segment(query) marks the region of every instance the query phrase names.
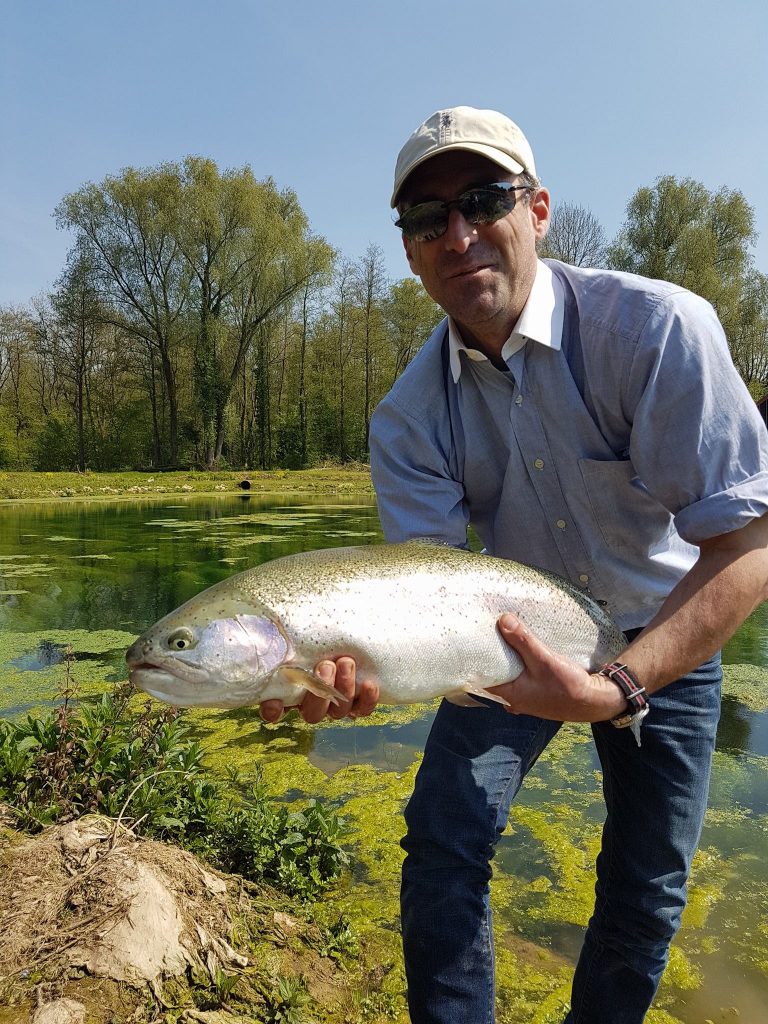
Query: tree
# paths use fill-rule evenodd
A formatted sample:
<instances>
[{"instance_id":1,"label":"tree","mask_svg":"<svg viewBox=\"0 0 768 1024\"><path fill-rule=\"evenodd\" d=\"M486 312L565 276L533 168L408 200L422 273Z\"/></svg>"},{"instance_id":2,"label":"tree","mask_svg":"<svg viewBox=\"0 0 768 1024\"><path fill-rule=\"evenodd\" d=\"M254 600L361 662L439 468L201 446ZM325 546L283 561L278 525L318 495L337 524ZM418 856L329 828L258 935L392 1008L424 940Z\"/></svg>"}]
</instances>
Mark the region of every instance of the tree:
<instances>
[{"instance_id":1,"label":"tree","mask_svg":"<svg viewBox=\"0 0 768 1024\"><path fill-rule=\"evenodd\" d=\"M391 353L391 371L390 386L397 379L443 316L443 312L431 298L420 283L415 278L406 278L392 284L384 309L384 313Z\"/></svg>"},{"instance_id":2,"label":"tree","mask_svg":"<svg viewBox=\"0 0 768 1024\"><path fill-rule=\"evenodd\" d=\"M194 279L198 321L194 350L194 373L207 465L214 468L221 456L224 440L226 410L246 356L261 324L292 300L307 282L328 269L333 252L324 240L310 234L306 217L291 190L278 191L270 178L259 183L248 168L220 173L213 161L190 157L184 162L182 182L184 201L179 243Z\"/></svg>"},{"instance_id":3,"label":"tree","mask_svg":"<svg viewBox=\"0 0 768 1024\"><path fill-rule=\"evenodd\" d=\"M725 189L709 192L702 184L691 179L678 180L672 176L658 178L653 188L640 188L628 204L626 221L609 251L608 263L614 268L676 283L695 292L712 303L718 314L736 362L748 382L766 357L758 352L765 344L765 297L761 275L755 274L750 246L755 239L753 210L739 191Z\"/></svg>"},{"instance_id":4,"label":"tree","mask_svg":"<svg viewBox=\"0 0 768 1024\"><path fill-rule=\"evenodd\" d=\"M768 276L758 272L754 272L747 277L743 287L737 323L732 324L729 341L734 364L756 400L760 400L768 389Z\"/></svg>"},{"instance_id":5,"label":"tree","mask_svg":"<svg viewBox=\"0 0 768 1024\"><path fill-rule=\"evenodd\" d=\"M312 236L296 196L291 190L278 191L271 179L257 181L249 168L220 172L213 160L189 156L181 164L168 163L146 170L130 169L64 198L56 211L60 225L77 228L90 245L106 302L112 306L112 322L143 339L149 350L146 362L155 424L159 430L157 406L168 399L170 462L178 463L180 418L177 374L191 363L195 423L201 459L212 469L219 463L224 445L227 410L245 358L263 322L299 292L305 282L329 266L332 252L323 240ZM163 382L159 404L155 380Z\"/></svg>"},{"instance_id":6,"label":"tree","mask_svg":"<svg viewBox=\"0 0 768 1024\"><path fill-rule=\"evenodd\" d=\"M387 282L382 249L375 245L370 245L355 267L356 300L360 309L361 321L364 399L363 408L363 426L361 442L361 452L367 451L373 391L376 383L375 374L377 357L380 353L383 329L382 316L382 305L386 292Z\"/></svg>"},{"instance_id":7,"label":"tree","mask_svg":"<svg viewBox=\"0 0 768 1024\"><path fill-rule=\"evenodd\" d=\"M628 204L626 221L609 250L609 264L616 269L677 283L707 298L718 310L727 304L734 285L739 291L751 262L749 246L754 239L753 212L740 192L726 190L710 193L702 184L691 179L678 180L672 176L658 178L654 188L640 188Z\"/></svg>"},{"instance_id":8,"label":"tree","mask_svg":"<svg viewBox=\"0 0 768 1024\"><path fill-rule=\"evenodd\" d=\"M309 433L307 379L307 351L311 330L318 317L318 302L320 291L329 275L323 273L319 273L312 278L308 278L301 293L300 310L300 339L298 359L298 395L300 462L302 466L307 465L309 454Z\"/></svg>"},{"instance_id":9,"label":"tree","mask_svg":"<svg viewBox=\"0 0 768 1024\"><path fill-rule=\"evenodd\" d=\"M555 204L546 237L537 245L540 257L557 259L573 265L587 267L601 267L605 265L607 254L607 240L603 229L596 217L587 208L568 202Z\"/></svg>"},{"instance_id":10,"label":"tree","mask_svg":"<svg viewBox=\"0 0 768 1024\"><path fill-rule=\"evenodd\" d=\"M168 440L168 462L177 465L179 453L179 404L176 381L177 351L183 336L184 320L191 294L191 273L177 239L181 219L182 183L178 164L167 163L153 169L126 169L117 177L108 176L100 185L89 184L63 198L55 210L58 226L76 229L89 244L100 293L105 304L111 307L111 321L141 338L151 351L149 361L152 367L158 362L169 409Z\"/></svg>"},{"instance_id":11,"label":"tree","mask_svg":"<svg viewBox=\"0 0 768 1024\"><path fill-rule=\"evenodd\" d=\"M354 283L354 269L350 261L343 261L336 274L332 302L334 324L333 329L334 340L333 353L337 395L337 456L342 463L348 461L347 432L347 392L349 363L354 349L355 335L354 310L352 306L352 295Z\"/></svg>"},{"instance_id":12,"label":"tree","mask_svg":"<svg viewBox=\"0 0 768 1024\"><path fill-rule=\"evenodd\" d=\"M92 420L92 411L90 405L89 381L99 332L103 326L95 282L95 270L89 247L81 238L70 252L65 270L57 283L57 290L51 298L54 315L41 335L48 336L49 345L57 351L56 365L60 373L68 382L77 432L78 467L82 472L87 467L86 444L86 415Z\"/></svg>"},{"instance_id":13,"label":"tree","mask_svg":"<svg viewBox=\"0 0 768 1024\"><path fill-rule=\"evenodd\" d=\"M0 465L7 464L21 468L26 464L28 455L27 438L33 411L29 390L30 361L29 356L35 333L34 324L29 312L21 307L0 307ZM7 436L4 420L8 423Z\"/></svg>"}]
</instances>

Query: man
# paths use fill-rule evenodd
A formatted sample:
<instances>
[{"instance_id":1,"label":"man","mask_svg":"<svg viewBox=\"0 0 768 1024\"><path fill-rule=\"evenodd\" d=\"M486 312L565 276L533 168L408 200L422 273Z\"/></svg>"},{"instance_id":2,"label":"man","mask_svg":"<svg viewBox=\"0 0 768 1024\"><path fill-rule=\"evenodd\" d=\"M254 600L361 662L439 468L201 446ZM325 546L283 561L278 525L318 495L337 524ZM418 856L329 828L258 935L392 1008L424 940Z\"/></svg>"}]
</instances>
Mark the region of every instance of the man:
<instances>
[{"instance_id":1,"label":"man","mask_svg":"<svg viewBox=\"0 0 768 1024\"><path fill-rule=\"evenodd\" d=\"M432 114L409 139L398 157L393 198L410 267L448 315L378 408L371 427L371 465L384 532L390 541L426 536L465 546L470 522L492 555L518 559L565 576L605 604L629 640L619 662L593 675L547 649L510 614L498 626L526 664L522 676L496 689L510 704L481 710L440 705L406 816L401 920L413 1024L471 1024L494 1019L493 957L488 889L492 853L520 783L563 721L590 721L602 766L607 815L597 869L596 904L576 969L568 1024L640 1024L656 992L685 901L686 882L706 806L708 779L719 711L719 647L768 593L768 439L753 402L733 368L721 328L709 304L675 285L537 260L536 245L549 225L549 194L539 184L530 147L519 127L498 112L459 107ZM351 658L317 667L346 697L334 714L366 714L376 701L373 683L357 683ZM312 722L326 714L327 704L307 697L302 712ZM281 709L269 704L262 713L272 719Z\"/></svg>"}]
</instances>

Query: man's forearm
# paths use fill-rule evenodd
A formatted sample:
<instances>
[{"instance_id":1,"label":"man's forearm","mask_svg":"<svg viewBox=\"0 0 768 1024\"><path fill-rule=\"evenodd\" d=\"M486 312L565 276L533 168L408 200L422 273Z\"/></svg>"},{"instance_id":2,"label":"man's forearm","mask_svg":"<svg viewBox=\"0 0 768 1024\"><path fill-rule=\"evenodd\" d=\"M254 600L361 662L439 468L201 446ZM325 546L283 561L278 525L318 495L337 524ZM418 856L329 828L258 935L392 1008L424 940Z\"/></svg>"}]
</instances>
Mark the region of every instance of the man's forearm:
<instances>
[{"instance_id":1,"label":"man's forearm","mask_svg":"<svg viewBox=\"0 0 768 1024\"><path fill-rule=\"evenodd\" d=\"M674 589L647 628L627 648L623 659L650 693L692 670L716 652L760 603L768 598L768 515L753 520L743 528L702 543L698 561Z\"/></svg>"}]
</instances>

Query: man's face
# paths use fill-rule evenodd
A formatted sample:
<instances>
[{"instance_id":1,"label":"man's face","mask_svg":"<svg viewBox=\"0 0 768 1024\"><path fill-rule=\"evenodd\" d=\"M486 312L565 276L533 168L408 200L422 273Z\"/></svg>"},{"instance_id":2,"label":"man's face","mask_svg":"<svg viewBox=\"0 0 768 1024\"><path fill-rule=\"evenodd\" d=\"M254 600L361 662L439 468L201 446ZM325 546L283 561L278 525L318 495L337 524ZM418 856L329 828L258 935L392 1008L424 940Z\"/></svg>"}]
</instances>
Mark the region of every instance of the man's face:
<instances>
[{"instance_id":1,"label":"man's face","mask_svg":"<svg viewBox=\"0 0 768 1024\"><path fill-rule=\"evenodd\" d=\"M434 240L422 242L403 240L411 270L420 277L427 292L458 324L465 342L499 351L512 329L526 301L535 276L536 262L536 242L546 231L549 213L549 196L545 189L537 189L528 202L520 191L514 210L500 220L488 225L470 225L455 207L451 209L449 223L445 234ZM417 168L407 179L402 195L402 208L431 200L451 201L473 186L503 181L515 182L516 178L488 159L468 151L451 151L434 157Z\"/></svg>"}]
</instances>

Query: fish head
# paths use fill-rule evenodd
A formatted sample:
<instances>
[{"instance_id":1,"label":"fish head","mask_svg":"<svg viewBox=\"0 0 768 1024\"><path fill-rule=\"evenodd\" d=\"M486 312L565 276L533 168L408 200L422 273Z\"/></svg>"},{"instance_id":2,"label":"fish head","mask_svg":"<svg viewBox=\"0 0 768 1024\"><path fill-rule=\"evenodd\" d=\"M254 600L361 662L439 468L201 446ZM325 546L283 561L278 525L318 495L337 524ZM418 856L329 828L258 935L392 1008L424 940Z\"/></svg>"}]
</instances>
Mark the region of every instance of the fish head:
<instances>
[{"instance_id":1,"label":"fish head","mask_svg":"<svg viewBox=\"0 0 768 1024\"><path fill-rule=\"evenodd\" d=\"M260 691L267 685L270 674L291 657L290 645L269 612L249 601L230 598L209 599L212 591L207 591L208 599L194 598L147 630L131 645L126 654L131 684L168 703L180 706L237 707L258 702Z\"/></svg>"}]
</instances>

